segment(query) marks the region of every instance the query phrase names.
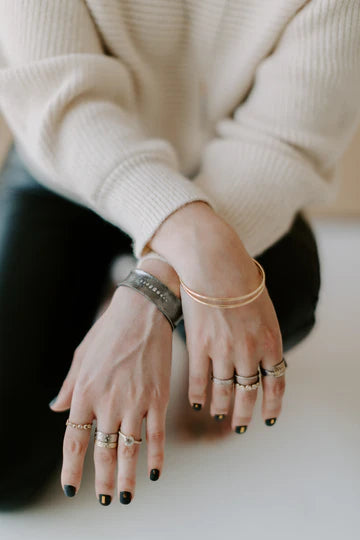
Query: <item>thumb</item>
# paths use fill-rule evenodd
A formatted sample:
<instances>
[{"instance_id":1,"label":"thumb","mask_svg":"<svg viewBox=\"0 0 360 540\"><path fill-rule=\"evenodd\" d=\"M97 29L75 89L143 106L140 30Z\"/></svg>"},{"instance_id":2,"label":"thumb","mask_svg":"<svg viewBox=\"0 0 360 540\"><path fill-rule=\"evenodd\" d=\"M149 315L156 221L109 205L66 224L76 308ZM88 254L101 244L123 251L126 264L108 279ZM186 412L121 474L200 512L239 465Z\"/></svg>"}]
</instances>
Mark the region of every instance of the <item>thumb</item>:
<instances>
[{"instance_id":1,"label":"thumb","mask_svg":"<svg viewBox=\"0 0 360 540\"><path fill-rule=\"evenodd\" d=\"M50 401L49 405L50 409L56 412L61 412L70 409L73 392L75 385L80 365L79 361L75 360L75 356L68 374L65 379L57 396Z\"/></svg>"}]
</instances>

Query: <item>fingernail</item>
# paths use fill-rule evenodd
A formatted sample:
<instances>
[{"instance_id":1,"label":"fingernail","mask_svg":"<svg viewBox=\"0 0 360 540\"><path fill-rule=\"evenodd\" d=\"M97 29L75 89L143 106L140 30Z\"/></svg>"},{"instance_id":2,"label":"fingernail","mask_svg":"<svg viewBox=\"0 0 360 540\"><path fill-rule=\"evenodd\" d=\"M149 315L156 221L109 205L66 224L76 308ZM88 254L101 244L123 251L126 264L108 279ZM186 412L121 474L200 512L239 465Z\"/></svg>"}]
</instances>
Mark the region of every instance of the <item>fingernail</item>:
<instances>
[{"instance_id":1,"label":"fingernail","mask_svg":"<svg viewBox=\"0 0 360 540\"><path fill-rule=\"evenodd\" d=\"M193 409L196 410L201 410L202 406L202 404L197 403L193 403L192 406Z\"/></svg>"},{"instance_id":2,"label":"fingernail","mask_svg":"<svg viewBox=\"0 0 360 540\"><path fill-rule=\"evenodd\" d=\"M238 426L235 428L235 432L239 434L245 433L247 429L247 426Z\"/></svg>"},{"instance_id":3,"label":"fingernail","mask_svg":"<svg viewBox=\"0 0 360 540\"><path fill-rule=\"evenodd\" d=\"M99 500L100 504L106 506L110 504L112 499L110 495L99 494Z\"/></svg>"},{"instance_id":4,"label":"fingernail","mask_svg":"<svg viewBox=\"0 0 360 540\"><path fill-rule=\"evenodd\" d=\"M223 414L217 414L219 415L215 415L214 418L217 421L222 421L225 417L227 415Z\"/></svg>"},{"instance_id":5,"label":"fingernail","mask_svg":"<svg viewBox=\"0 0 360 540\"><path fill-rule=\"evenodd\" d=\"M49 403L49 407L50 407L55 404L56 401L58 397L58 395L54 397Z\"/></svg>"},{"instance_id":6,"label":"fingernail","mask_svg":"<svg viewBox=\"0 0 360 540\"><path fill-rule=\"evenodd\" d=\"M76 493L76 488L74 486L70 485L64 485L64 492L67 497L74 497Z\"/></svg>"},{"instance_id":7,"label":"fingernail","mask_svg":"<svg viewBox=\"0 0 360 540\"><path fill-rule=\"evenodd\" d=\"M159 476L159 474L160 474L158 469L152 469L150 473L150 478L153 482L154 481L158 480Z\"/></svg>"},{"instance_id":8,"label":"fingernail","mask_svg":"<svg viewBox=\"0 0 360 540\"><path fill-rule=\"evenodd\" d=\"M266 425L271 426L275 424L276 420L276 418L268 418L270 419L266 419L265 422Z\"/></svg>"},{"instance_id":9,"label":"fingernail","mask_svg":"<svg viewBox=\"0 0 360 540\"><path fill-rule=\"evenodd\" d=\"M124 491L120 493L120 503L125 504L129 504L131 501L131 497L132 499L131 493L126 491Z\"/></svg>"}]
</instances>

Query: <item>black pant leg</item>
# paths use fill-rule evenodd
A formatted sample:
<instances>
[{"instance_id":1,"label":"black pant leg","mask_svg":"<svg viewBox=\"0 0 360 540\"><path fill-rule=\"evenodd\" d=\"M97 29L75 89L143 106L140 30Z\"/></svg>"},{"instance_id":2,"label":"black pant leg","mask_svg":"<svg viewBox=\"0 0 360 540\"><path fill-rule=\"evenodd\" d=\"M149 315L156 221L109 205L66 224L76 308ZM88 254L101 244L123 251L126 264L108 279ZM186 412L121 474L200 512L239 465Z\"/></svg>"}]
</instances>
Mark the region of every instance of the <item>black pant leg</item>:
<instances>
[{"instance_id":1,"label":"black pant leg","mask_svg":"<svg viewBox=\"0 0 360 540\"><path fill-rule=\"evenodd\" d=\"M66 199L43 187L23 169L12 151L0 179L0 410L2 433L2 443L0 447L0 509L17 508L32 499L46 482L49 476L61 459L63 434L68 413L53 413L47 404L58 392L70 366L74 351L91 326L108 283L110 265L115 255L130 251L130 239L126 235L91 211Z\"/></svg>"}]
</instances>

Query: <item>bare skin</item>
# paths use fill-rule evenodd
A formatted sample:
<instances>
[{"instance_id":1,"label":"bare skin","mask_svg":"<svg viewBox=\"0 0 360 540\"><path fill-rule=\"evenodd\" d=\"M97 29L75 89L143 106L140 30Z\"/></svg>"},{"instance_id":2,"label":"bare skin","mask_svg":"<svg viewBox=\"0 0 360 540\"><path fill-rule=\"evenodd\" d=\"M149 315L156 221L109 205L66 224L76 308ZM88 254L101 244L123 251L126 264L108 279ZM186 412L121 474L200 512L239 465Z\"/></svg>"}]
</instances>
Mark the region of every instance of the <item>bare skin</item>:
<instances>
[{"instance_id":1,"label":"bare skin","mask_svg":"<svg viewBox=\"0 0 360 540\"><path fill-rule=\"evenodd\" d=\"M239 296L255 289L259 283L259 273L237 234L204 202L193 202L177 210L163 222L149 243L151 248L165 257L169 264L158 260L144 260L140 266L167 284L182 300L189 358L189 402L205 405L210 370L219 378L230 378L235 370L246 377L255 374L260 361L266 369L282 360L282 344L280 330L273 305L266 289L254 302L238 308L223 310L201 305L188 296L179 285L179 275L188 286L203 294L214 296ZM70 408L69 418L75 423L89 423L96 417L98 429L109 433L116 432L120 425L123 432L140 439L142 422L145 417L149 473L156 468L161 476L164 458L165 421L168 402L171 365L172 334L170 324L151 302L131 289L120 287L115 292L109 305L92 327L75 351L73 362L52 410L61 411ZM136 466L139 444L126 448L120 439L118 450L94 447L94 455L96 475L95 486L96 495L112 495L115 488L115 470L118 463L117 484L117 495L125 491L128 502L135 494ZM231 415L231 427L246 426L250 423L258 391L245 392L212 384L210 415ZM90 437L89 432L75 429L67 426L64 439L64 453L61 483L79 490L85 453ZM279 417L285 386L285 377L263 377L263 391L262 414L264 419Z\"/></svg>"}]
</instances>

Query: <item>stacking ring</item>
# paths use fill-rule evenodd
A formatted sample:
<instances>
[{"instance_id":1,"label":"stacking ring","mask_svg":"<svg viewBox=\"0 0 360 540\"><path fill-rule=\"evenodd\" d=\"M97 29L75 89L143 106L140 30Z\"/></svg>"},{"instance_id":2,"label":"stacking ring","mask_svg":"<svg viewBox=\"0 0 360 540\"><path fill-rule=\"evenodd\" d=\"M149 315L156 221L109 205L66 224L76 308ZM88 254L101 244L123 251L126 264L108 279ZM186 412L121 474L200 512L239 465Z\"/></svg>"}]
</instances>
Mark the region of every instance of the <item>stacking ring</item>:
<instances>
[{"instance_id":1,"label":"stacking ring","mask_svg":"<svg viewBox=\"0 0 360 540\"><path fill-rule=\"evenodd\" d=\"M66 426L68 426L72 427L76 429L80 429L84 430L91 429L92 427L92 423L84 424L78 424L71 422L69 418L68 418L66 422Z\"/></svg>"},{"instance_id":2,"label":"stacking ring","mask_svg":"<svg viewBox=\"0 0 360 540\"><path fill-rule=\"evenodd\" d=\"M215 384L226 386L229 386L234 384L234 377L232 377L228 379L223 379L217 378L212 375L211 376L211 381Z\"/></svg>"},{"instance_id":3,"label":"stacking ring","mask_svg":"<svg viewBox=\"0 0 360 540\"><path fill-rule=\"evenodd\" d=\"M142 440L143 439L137 440L131 435L127 435L121 432L121 430L120 429L118 433L124 440L124 442L125 446L129 447L133 445L134 444L141 444Z\"/></svg>"},{"instance_id":4,"label":"stacking ring","mask_svg":"<svg viewBox=\"0 0 360 540\"><path fill-rule=\"evenodd\" d=\"M275 377L279 377L283 375L284 375L287 365L285 358L281 358L283 359L277 364L268 369L263 368L260 364L260 369L262 376L266 376L269 375Z\"/></svg>"},{"instance_id":5,"label":"stacking ring","mask_svg":"<svg viewBox=\"0 0 360 540\"><path fill-rule=\"evenodd\" d=\"M249 391L256 390L260 385L260 381L255 382L257 383L249 384L242 384L238 382L235 383L235 384L240 390L245 391Z\"/></svg>"},{"instance_id":6,"label":"stacking ring","mask_svg":"<svg viewBox=\"0 0 360 540\"><path fill-rule=\"evenodd\" d=\"M242 384L249 384L253 382L254 383L258 381L260 377L260 370L258 367L258 370L256 374L252 376L242 376L235 373L234 377L236 382Z\"/></svg>"},{"instance_id":7,"label":"stacking ring","mask_svg":"<svg viewBox=\"0 0 360 540\"><path fill-rule=\"evenodd\" d=\"M111 448L116 448L118 444L118 433L107 433L96 430L95 433L95 443L98 447Z\"/></svg>"}]
</instances>

